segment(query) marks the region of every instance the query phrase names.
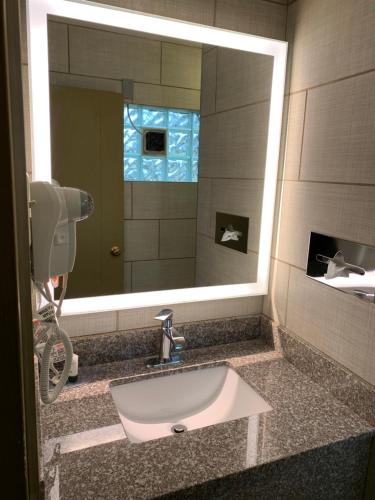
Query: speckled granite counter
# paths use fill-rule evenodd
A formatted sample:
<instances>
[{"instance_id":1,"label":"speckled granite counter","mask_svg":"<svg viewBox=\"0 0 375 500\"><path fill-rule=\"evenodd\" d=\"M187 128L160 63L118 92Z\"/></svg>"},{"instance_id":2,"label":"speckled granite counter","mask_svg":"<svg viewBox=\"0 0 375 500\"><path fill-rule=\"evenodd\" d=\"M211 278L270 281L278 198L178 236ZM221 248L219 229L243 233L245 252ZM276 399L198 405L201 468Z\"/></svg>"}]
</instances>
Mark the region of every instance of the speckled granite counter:
<instances>
[{"instance_id":1,"label":"speckled granite counter","mask_svg":"<svg viewBox=\"0 0 375 500\"><path fill-rule=\"evenodd\" d=\"M151 372L145 368L145 359L137 359L84 367L80 373L80 383L65 390L55 404L41 409L45 444L45 483L47 498L121 500L154 498L161 496L168 498L245 498L270 499L277 491L276 499L360 499L363 491L370 444L373 428L346 406L284 359L281 353L270 348L261 337L252 340L185 352L186 367L228 363L273 406L273 411L262 415L219 424L189 432L139 444L132 443L125 438L117 411L110 395L108 385L111 380Z\"/></svg>"}]
</instances>

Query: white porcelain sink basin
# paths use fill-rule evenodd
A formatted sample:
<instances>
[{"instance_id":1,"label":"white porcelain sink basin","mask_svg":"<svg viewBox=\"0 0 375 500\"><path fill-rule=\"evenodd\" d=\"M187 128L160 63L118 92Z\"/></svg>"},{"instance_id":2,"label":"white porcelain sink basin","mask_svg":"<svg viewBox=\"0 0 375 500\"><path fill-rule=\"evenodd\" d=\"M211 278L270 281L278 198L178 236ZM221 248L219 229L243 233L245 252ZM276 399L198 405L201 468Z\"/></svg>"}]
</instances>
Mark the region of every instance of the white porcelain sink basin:
<instances>
[{"instance_id":1,"label":"white porcelain sink basin","mask_svg":"<svg viewBox=\"0 0 375 500\"><path fill-rule=\"evenodd\" d=\"M168 436L178 431L191 430L227 421L258 414L271 410L271 406L232 369L226 366L219 366L166 375L119 385L111 385L110 390L119 414L127 436L133 442L141 442Z\"/></svg>"}]
</instances>

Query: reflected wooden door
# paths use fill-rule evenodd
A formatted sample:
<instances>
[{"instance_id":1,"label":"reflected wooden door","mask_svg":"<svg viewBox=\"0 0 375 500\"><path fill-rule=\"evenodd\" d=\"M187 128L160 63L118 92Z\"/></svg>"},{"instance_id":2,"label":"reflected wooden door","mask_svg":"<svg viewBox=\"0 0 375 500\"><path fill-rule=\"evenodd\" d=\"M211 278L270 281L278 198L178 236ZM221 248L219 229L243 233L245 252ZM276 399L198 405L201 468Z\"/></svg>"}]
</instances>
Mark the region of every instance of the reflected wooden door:
<instances>
[{"instance_id":1,"label":"reflected wooden door","mask_svg":"<svg viewBox=\"0 0 375 500\"><path fill-rule=\"evenodd\" d=\"M77 251L74 269L69 278L67 297L71 298L123 293L124 288L123 257L122 252L123 238L123 100L120 94L95 90L56 86L51 86L51 119L52 175L62 186L76 187L90 193L94 197L95 210L93 215L86 220L77 223ZM119 247L120 253L112 251L113 247Z\"/></svg>"}]
</instances>

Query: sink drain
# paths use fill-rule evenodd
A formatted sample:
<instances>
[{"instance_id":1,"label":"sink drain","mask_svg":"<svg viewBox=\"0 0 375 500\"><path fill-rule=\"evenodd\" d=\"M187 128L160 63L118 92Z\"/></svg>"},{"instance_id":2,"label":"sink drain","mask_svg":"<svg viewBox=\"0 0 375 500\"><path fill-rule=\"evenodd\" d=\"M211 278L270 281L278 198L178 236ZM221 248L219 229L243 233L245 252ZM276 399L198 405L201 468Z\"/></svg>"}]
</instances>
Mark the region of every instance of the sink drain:
<instances>
[{"instance_id":1,"label":"sink drain","mask_svg":"<svg viewBox=\"0 0 375 500\"><path fill-rule=\"evenodd\" d=\"M171 431L178 434L181 433L185 432L187 429L187 427L185 425L181 424L176 424L171 427Z\"/></svg>"}]
</instances>

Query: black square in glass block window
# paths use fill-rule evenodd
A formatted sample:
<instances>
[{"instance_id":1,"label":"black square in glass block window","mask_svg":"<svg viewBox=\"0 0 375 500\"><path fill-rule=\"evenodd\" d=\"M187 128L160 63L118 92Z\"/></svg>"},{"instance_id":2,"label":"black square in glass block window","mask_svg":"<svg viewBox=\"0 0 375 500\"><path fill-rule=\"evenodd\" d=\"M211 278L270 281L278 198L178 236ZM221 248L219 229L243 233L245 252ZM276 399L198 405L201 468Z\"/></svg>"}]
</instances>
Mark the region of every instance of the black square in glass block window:
<instances>
[{"instance_id":1,"label":"black square in glass block window","mask_svg":"<svg viewBox=\"0 0 375 500\"><path fill-rule=\"evenodd\" d=\"M166 143L167 137L165 129L143 129L143 154L148 155L166 155Z\"/></svg>"}]
</instances>

